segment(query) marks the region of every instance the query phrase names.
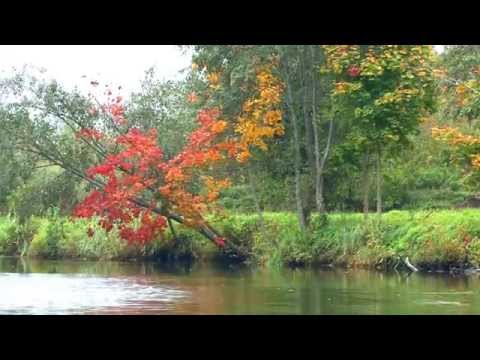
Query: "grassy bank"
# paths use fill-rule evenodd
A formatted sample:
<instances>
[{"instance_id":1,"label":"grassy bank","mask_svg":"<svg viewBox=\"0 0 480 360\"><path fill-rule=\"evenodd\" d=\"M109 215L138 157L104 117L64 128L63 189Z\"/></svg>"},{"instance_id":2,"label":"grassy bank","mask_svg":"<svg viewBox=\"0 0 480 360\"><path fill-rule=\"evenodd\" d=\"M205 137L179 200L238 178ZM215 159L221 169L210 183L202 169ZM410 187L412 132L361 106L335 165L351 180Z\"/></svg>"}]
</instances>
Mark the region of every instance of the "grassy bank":
<instances>
[{"instance_id":1,"label":"grassy bank","mask_svg":"<svg viewBox=\"0 0 480 360\"><path fill-rule=\"evenodd\" d=\"M453 267L480 267L480 209L429 211L393 211L382 215L380 219L374 214L366 222L361 214L331 214L327 218L313 217L308 234L301 234L295 215L290 213L266 213L262 221L255 215L235 215L228 218L211 218L212 223L226 236L233 236L254 254L250 261L270 266L330 264L334 265L385 268L402 267L402 260L408 257L413 264L424 269L447 269ZM168 231L163 239L154 242L145 247L130 246L120 239L115 231L107 234L92 221L72 221L65 218L53 216L48 218L33 218L27 224L21 225L12 217L0 217L0 254L55 258L122 259L135 257L170 258L207 258L218 255L218 250L199 235L187 229L176 227L178 238L175 242ZM91 239L85 235L89 225L96 230Z\"/></svg>"}]
</instances>

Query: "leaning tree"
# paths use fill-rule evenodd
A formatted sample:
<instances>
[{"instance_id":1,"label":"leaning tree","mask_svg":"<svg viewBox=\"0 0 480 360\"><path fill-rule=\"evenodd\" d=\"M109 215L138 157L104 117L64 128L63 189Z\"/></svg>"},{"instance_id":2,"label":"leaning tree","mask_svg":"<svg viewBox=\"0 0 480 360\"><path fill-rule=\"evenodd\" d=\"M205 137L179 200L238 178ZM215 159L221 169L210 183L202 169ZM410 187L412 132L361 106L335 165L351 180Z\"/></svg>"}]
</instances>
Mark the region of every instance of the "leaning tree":
<instances>
[{"instance_id":1,"label":"leaning tree","mask_svg":"<svg viewBox=\"0 0 480 360\"><path fill-rule=\"evenodd\" d=\"M138 119L129 119L123 99L113 94L111 89L105 88L106 101L99 102L93 95L83 96L76 91L70 92L63 89L55 82L40 81L22 74L0 83L1 97L0 119L4 131L9 134L9 143L1 145L34 155L51 164L59 166L69 173L83 180L89 187L89 195L74 209L74 217L98 217L101 226L107 231L117 226L121 237L127 241L144 244L162 234L174 221L196 230L218 246L233 254L244 256L246 252L229 239L222 236L205 218L205 214L213 208L221 190L230 184L230 179L218 176L219 170L230 162L243 164L249 159L252 146L264 149L266 140L283 134L282 114L278 107L282 91L282 84L273 72L274 64L265 63L258 66L255 76L256 90L246 101L243 115L232 119L224 116L220 107L205 107L199 110L196 118L197 126L188 136L182 149L176 154L165 154L159 142L162 136L155 127L140 128ZM193 66L196 80L206 83L204 94L189 94L188 100L192 105L200 103L202 97L207 98L216 90L218 77L208 69ZM91 84L97 90L101 86L93 80Z\"/></svg>"}]
</instances>

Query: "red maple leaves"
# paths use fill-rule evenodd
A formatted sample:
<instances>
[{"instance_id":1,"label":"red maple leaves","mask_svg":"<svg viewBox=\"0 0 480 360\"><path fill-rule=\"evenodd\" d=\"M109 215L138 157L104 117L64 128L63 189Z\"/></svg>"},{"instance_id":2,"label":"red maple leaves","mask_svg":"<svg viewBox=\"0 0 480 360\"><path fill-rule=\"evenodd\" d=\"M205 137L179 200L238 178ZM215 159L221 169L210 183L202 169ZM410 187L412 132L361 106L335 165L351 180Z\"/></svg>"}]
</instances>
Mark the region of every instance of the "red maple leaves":
<instances>
[{"instance_id":1,"label":"red maple leaves","mask_svg":"<svg viewBox=\"0 0 480 360\"><path fill-rule=\"evenodd\" d=\"M88 169L86 173L89 178L104 182L104 189L92 191L74 210L74 216L86 218L99 217L101 226L109 232L116 224L121 237L127 241L144 244L162 234L167 225L167 219L156 211L160 205L164 209L172 210L183 217L186 225L197 227L204 223L202 215L207 208L209 202L217 198L210 193L204 194L191 190L193 183L199 183L199 170L208 168L224 160L236 157L237 147L234 141L219 138L228 124L219 118L219 111L215 109L201 111L197 118L199 126L190 136L188 142L183 151L170 160L165 160L163 152L157 143L158 135L154 128L146 132L134 128L109 140L121 149L106 156L102 162ZM103 108L118 123L125 123L122 98L118 98ZM94 129L82 129L77 135L96 140L104 139L106 135ZM215 241L218 246L225 246L225 238L217 238ZM147 206L139 206L137 199L147 199ZM222 187L227 183L223 180Z\"/></svg>"},{"instance_id":2,"label":"red maple leaves","mask_svg":"<svg viewBox=\"0 0 480 360\"><path fill-rule=\"evenodd\" d=\"M348 74L352 77L357 77L359 76L361 72L359 67L355 65L351 65L348 70Z\"/></svg>"}]
</instances>

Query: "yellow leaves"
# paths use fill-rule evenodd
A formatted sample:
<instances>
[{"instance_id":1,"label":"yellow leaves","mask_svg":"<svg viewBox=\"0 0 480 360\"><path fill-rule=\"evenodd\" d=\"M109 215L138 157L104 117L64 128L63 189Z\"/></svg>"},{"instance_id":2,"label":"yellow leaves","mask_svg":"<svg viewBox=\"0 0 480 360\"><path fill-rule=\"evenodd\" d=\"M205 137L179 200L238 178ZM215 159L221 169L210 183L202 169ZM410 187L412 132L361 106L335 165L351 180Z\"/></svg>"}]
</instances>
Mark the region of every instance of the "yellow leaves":
<instances>
[{"instance_id":1,"label":"yellow leaves","mask_svg":"<svg viewBox=\"0 0 480 360\"><path fill-rule=\"evenodd\" d=\"M198 70L199 67L198 64L194 63L192 63L191 67L192 71L194 71Z\"/></svg>"},{"instance_id":2,"label":"yellow leaves","mask_svg":"<svg viewBox=\"0 0 480 360\"><path fill-rule=\"evenodd\" d=\"M361 83L360 83L339 82L338 82L334 84L334 88L333 93L335 95L345 94L353 92L358 90L362 87Z\"/></svg>"},{"instance_id":3,"label":"yellow leaves","mask_svg":"<svg viewBox=\"0 0 480 360\"><path fill-rule=\"evenodd\" d=\"M466 84L459 84L455 89L456 94L458 95L462 95L466 93L468 89L465 85Z\"/></svg>"},{"instance_id":4,"label":"yellow leaves","mask_svg":"<svg viewBox=\"0 0 480 360\"><path fill-rule=\"evenodd\" d=\"M282 112L279 110L270 110L266 112L264 118L264 123L267 125L271 126L275 126L279 124L282 120Z\"/></svg>"},{"instance_id":5,"label":"yellow leaves","mask_svg":"<svg viewBox=\"0 0 480 360\"><path fill-rule=\"evenodd\" d=\"M333 86L335 86L334 90L335 94L343 94L347 93L347 89L348 89L347 83L343 82L338 82Z\"/></svg>"},{"instance_id":6,"label":"yellow leaves","mask_svg":"<svg viewBox=\"0 0 480 360\"><path fill-rule=\"evenodd\" d=\"M359 45L322 45L326 55L326 63L324 69L322 69L322 72L326 72L330 71L336 74L341 74L348 65L350 63L355 61L359 59Z\"/></svg>"},{"instance_id":7,"label":"yellow leaves","mask_svg":"<svg viewBox=\"0 0 480 360\"><path fill-rule=\"evenodd\" d=\"M394 91L385 93L379 98L375 101L375 105L378 106L395 103L400 103L404 101L408 101L410 99L414 96L419 94L421 90L410 88L399 88Z\"/></svg>"},{"instance_id":8,"label":"yellow leaves","mask_svg":"<svg viewBox=\"0 0 480 360\"><path fill-rule=\"evenodd\" d=\"M445 78L447 75L447 73L445 69L434 69L432 72L434 76L435 77L439 79Z\"/></svg>"},{"instance_id":9,"label":"yellow leaves","mask_svg":"<svg viewBox=\"0 0 480 360\"><path fill-rule=\"evenodd\" d=\"M480 155L478 154L476 154L471 157L471 162L472 166L478 169L480 169Z\"/></svg>"},{"instance_id":10,"label":"yellow leaves","mask_svg":"<svg viewBox=\"0 0 480 360\"><path fill-rule=\"evenodd\" d=\"M209 83L209 85L212 89L216 90L220 88L220 74L217 72L212 72L207 75L207 79Z\"/></svg>"},{"instance_id":11,"label":"yellow leaves","mask_svg":"<svg viewBox=\"0 0 480 360\"><path fill-rule=\"evenodd\" d=\"M271 138L275 136L279 136L284 134L284 129L282 121L282 111L277 109L281 102L281 98L283 93L283 85L277 77L273 75L271 66L264 66L258 70L256 78L257 82L258 90L257 96L246 100L242 107L243 112L237 119L237 124L234 131L240 135L239 146L242 150L237 155L237 161L244 162L248 160L251 156L249 149L250 146L257 147L264 151L268 149L265 139Z\"/></svg>"},{"instance_id":12,"label":"yellow leaves","mask_svg":"<svg viewBox=\"0 0 480 360\"><path fill-rule=\"evenodd\" d=\"M243 105L243 112L248 113L252 112L253 109L256 103L256 101L252 99L248 99Z\"/></svg>"},{"instance_id":13,"label":"yellow leaves","mask_svg":"<svg viewBox=\"0 0 480 360\"><path fill-rule=\"evenodd\" d=\"M476 145L480 144L480 138L470 135L464 134L456 128L446 126L444 127L434 127L431 129L432 137L446 142L451 145L457 146L460 145Z\"/></svg>"}]
</instances>

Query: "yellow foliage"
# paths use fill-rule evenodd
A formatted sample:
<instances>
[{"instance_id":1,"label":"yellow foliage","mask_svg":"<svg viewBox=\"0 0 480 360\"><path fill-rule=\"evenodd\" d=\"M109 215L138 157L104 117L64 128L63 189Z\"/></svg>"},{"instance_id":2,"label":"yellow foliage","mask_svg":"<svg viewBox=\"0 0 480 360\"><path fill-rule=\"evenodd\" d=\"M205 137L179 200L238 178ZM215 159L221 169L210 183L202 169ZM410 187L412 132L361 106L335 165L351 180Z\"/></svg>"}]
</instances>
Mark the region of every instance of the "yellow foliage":
<instances>
[{"instance_id":1,"label":"yellow foliage","mask_svg":"<svg viewBox=\"0 0 480 360\"><path fill-rule=\"evenodd\" d=\"M220 74L217 72L212 72L207 75L207 79L210 87L216 90L217 89L220 87Z\"/></svg>"},{"instance_id":2,"label":"yellow foliage","mask_svg":"<svg viewBox=\"0 0 480 360\"><path fill-rule=\"evenodd\" d=\"M282 120L282 111L277 108L280 104L283 91L283 86L280 80L272 74L271 66L264 66L257 71L256 79L258 88L258 93L253 97L245 101L242 107L242 113L237 119L237 124L234 131L240 135L239 142L239 146L242 150L237 156L238 162L245 162L251 155L249 148L252 146L257 147L264 151L268 148L265 140L277 136L284 135L284 128Z\"/></svg>"},{"instance_id":3,"label":"yellow foliage","mask_svg":"<svg viewBox=\"0 0 480 360\"><path fill-rule=\"evenodd\" d=\"M457 146L458 145L476 145L480 144L480 138L470 135L464 134L456 128L446 126L444 127L433 127L431 131L432 131L432 137L446 142L451 145Z\"/></svg>"}]
</instances>

